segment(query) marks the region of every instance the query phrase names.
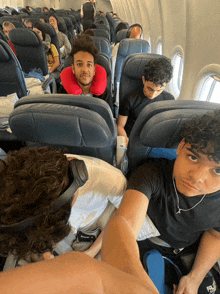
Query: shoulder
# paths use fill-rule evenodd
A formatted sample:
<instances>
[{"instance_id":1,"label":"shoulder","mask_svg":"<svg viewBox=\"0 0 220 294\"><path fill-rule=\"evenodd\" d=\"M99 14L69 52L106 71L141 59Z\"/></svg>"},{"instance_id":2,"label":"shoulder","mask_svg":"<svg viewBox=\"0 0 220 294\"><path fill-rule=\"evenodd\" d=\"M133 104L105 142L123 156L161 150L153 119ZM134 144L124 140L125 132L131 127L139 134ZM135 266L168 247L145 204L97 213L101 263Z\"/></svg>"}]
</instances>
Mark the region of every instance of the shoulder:
<instances>
[{"instance_id":1,"label":"shoulder","mask_svg":"<svg viewBox=\"0 0 220 294\"><path fill-rule=\"evenodd\" d=\"M160 97L164 100L175 100L174 96L170 93L164 90L161 94L162 96Z\"/></svg>"}]
</instances>

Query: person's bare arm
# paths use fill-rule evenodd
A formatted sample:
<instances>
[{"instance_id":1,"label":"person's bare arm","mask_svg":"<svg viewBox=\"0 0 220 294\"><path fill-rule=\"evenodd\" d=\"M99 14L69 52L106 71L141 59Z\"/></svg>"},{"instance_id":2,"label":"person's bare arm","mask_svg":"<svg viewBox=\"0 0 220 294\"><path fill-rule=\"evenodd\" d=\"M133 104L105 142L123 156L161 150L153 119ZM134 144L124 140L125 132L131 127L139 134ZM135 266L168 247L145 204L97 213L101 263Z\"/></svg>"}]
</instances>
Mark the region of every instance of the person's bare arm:
<instances>
[{"instance_id":1,"label":"person's bare arm","mask_svg":"<svg viewBox=\"0 0 220 294\"><path fill-rule=\"evenodd\" d=\"M127 137L126 138L126 146L128 146L128 144L129 140L126 132L124 128L127 122L128 116L124 116L120 115L118 116L117 125L118 135L121 136Z\"/></svg>"}]
</instances>

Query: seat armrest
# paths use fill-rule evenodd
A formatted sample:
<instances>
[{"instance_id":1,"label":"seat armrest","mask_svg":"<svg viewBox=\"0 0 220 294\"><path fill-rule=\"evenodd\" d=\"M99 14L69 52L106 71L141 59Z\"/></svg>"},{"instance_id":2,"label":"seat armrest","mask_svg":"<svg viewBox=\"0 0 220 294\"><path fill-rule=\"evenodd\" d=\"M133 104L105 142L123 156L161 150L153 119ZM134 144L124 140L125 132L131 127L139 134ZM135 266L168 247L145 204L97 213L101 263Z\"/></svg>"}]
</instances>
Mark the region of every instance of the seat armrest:
<instances>
[{"instance_id":1,"label":"seat armrest","mask_svg":"<svg viewBox=\"0 0 220 294\"><path fill-rule=\"evenodd\" d=\"M126 149L127 151L126 144L126 137L122 136L117 136L117 140L116 157L116 167L120 169L121 169L123 162L124 158L125 160Z\"/></svg>"},{"instance_id":2,"label":"seat armrest","mask_svg":"<svg viewBox=\"0 0 220 294\"><path fill-rule=\"evenodd\" d=\"M42 88L44 92L45 92L48 86L51 86L52 88L52 93L57 93L57 89L56 82L54 78L55 77L48 76L50 77L46 78L42 85ZM50 94L49 92L48 94Z\"/></svg>"}]
</instances>

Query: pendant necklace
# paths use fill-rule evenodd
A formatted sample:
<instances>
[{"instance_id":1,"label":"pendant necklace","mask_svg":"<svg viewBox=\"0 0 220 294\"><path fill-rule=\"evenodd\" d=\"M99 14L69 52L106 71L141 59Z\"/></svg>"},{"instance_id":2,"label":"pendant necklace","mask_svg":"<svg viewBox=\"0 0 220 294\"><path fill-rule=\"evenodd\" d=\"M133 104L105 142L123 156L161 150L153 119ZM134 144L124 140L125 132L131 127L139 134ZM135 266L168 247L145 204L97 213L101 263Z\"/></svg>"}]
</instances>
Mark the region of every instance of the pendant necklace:
<instances>
[{"instance_id":1,"label":"pendant necklace","mask_svg":"<svg viewBox=\"0 0 220 294\"><path fill-rule=\"evenodd\" d=\"M179 207L179 199L178 192L177 192L175 183L173 175L172 174L173 184L174 188L176 196L177 196L177 206L178 212L177 210L176 214L180 214L182 210L183 211L189 211L193 209L199 204L201 203L206 195L207 194L204 194L199 202L198 202L192 207L188 209L183 209Z\"/></svg>"}]
</instances>

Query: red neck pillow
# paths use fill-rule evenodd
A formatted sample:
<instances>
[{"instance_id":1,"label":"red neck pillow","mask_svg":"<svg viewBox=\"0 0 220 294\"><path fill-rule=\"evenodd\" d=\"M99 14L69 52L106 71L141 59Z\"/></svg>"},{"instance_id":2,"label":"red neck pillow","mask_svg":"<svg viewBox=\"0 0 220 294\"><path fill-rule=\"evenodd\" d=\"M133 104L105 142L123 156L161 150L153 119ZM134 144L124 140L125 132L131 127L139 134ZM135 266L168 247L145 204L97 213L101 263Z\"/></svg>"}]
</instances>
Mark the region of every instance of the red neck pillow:
<instances>
[{"instance_id":1,"label":"red neck pillow","mask_svg":"<svg viewBox=\"0 0 220 294\"><path fill-rule=\"evenodd\" d=\"M78 95L82 94L82 88L78 85L76 77L72 70L72 67L67 67L62 71L60 75L63 87L64 87L68 94ZM94 95L98 96L103 94L106 88L107 84L107 77L106 70L101 66L96 64L95 67L95 76L94 76L90 90L90 92Z\"/></svg>"}]
</instances>

